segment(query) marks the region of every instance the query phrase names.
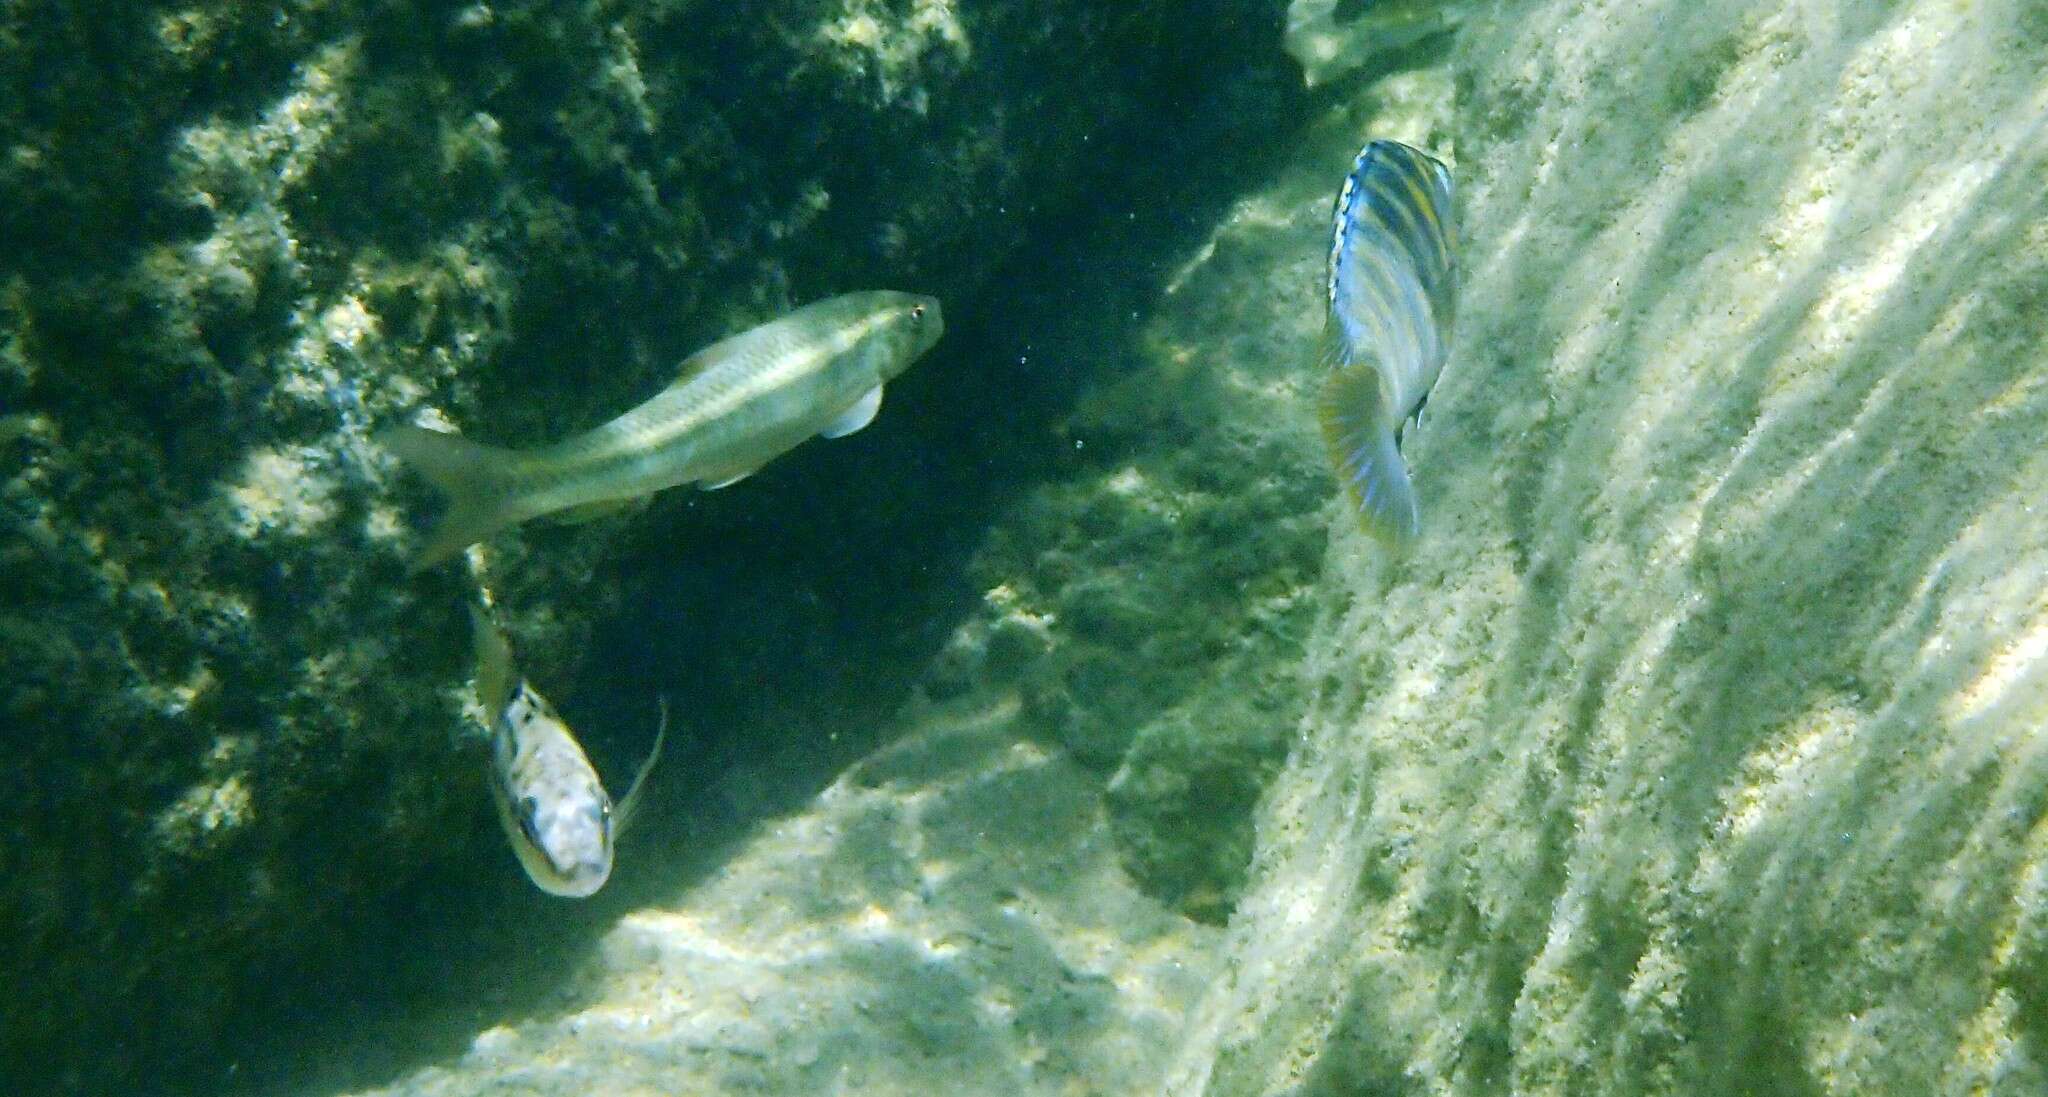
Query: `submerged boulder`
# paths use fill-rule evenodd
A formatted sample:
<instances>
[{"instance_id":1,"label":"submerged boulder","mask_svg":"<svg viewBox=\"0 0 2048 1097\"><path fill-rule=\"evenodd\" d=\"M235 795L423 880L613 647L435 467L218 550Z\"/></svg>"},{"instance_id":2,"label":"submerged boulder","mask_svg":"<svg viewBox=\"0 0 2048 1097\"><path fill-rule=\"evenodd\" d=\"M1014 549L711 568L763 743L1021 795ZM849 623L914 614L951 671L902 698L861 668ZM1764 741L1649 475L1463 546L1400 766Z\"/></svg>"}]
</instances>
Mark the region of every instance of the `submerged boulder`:
<instances>
[{"instance_id":1,"label":"submerged boulder","mask_svg":"<svg viewBox=\"0 0 2048 1097\"><path fill-rule=\"evenodd\" d=\"M1166 1091L1222 1097L1363 1094L2038 1093L2048 1089L2048 785L2048 506L2048 129L2048 27L2037 4L1916 2L1774 4L1548 3L1506 5L1461 31L1456 131L1465 282L1452 360L1408 449L1424 503L1424 540L1397 560L1348 532L1333 539L1325 580L1333 602L1305 659L1313 695L1296 748L1262 802L1250 889L1235 911L1225 963Z\"/></svg>"}]
</instances>

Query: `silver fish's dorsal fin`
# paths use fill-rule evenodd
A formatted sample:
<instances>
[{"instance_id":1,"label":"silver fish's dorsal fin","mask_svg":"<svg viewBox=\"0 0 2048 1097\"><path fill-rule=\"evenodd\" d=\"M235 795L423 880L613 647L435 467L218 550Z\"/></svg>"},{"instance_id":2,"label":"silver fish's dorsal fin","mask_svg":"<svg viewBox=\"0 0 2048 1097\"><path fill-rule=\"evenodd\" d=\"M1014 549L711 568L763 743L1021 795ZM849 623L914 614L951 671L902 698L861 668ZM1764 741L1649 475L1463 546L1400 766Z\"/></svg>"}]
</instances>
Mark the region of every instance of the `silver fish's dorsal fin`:
<instances>
[{"instance_id":1,"label":"silver fish's dorsal fin","mask_svg":"<svg viewBox=\"0 0 2048 1097\"><path fill-rule=\"evenodd\" d=\"M481 606L471 604L470 611L477 666L475 674L474 688L486 724L494 723L508 704L512 693L514 676L510 649L504 637Z\"/></svg>"},{"instance_id":2,"label":"silver fish's dorsal fin","mask_svg":"<svg viewBox=\"0 0 2048 1097\"><path fill-rule=\"evenodd\" d=\"M648 777L660 756L665 737L669 712L666 697L662 696L659 701L660 715L656 738L648 756L639 767L627 792L620 801L616 811L612 831L615 840L625 829L632 819Z\"/></svg>"},{"instance_id":3,"label":"silver fish's dorsal fin","mask_svg":"<svg viewBox=\"0 0 2048 1097\"><path fill-rule=\"evenodd\" d=\"M675 375L667 387L671 389L685 385L725 358L731 351L732 338L728 336L694 352L678 366Z\"/></svg>"},{"instance_id":4,"label":"silver fish's dorsal fin","mask_svg":"<svg viewBox=\"0 0 2048 1097\"><path fill-rule=\"evenodd\" d=\"M882 403L883 387L878 384L832 420L819 432L822 437L830 439L843 437L863 428L873 421Z\"/></svg>"}]
</instances>

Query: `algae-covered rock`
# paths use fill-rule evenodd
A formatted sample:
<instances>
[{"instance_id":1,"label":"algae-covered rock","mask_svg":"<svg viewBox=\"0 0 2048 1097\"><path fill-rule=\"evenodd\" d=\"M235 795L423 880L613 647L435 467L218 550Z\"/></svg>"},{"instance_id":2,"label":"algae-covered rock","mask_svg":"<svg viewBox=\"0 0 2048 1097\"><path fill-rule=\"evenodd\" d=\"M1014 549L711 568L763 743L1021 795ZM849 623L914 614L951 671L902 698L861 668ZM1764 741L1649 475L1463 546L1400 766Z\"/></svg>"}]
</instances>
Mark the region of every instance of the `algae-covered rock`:
<instances>
[{"instance_id":1,"label":"algae-covered rock","mask_svg":"<svg viewBox=\"0 0 2048 1097\"><path fill-rule=\"evenodd\" d=\"M0 471L0 700L12 753L0 787L6 870L0 894L0 966L23 991L0 1005L0 1070L22 1090L102 1091L228 1079L231 1052L312 1002L383 993L427 946L392 926L470 924L509 904L509 919L561 920L506 883L474 753L460 742L468 580L454 567L407 579L402 560L429 494L367 441L374 427L431 406L472 435L516 445L585 428L643 397L696 345L809 298L878 286L941 292L967 316L993 273L1073 203L1127 193L1102 149L1168 149L1243 86L1271 86L1278 5L779 1L769 4L496 2L58 3L0 5ZM499 538L489 572L523 659L610 761L644 750L641 703L676 680L643 681L616 703L568 687L612 613L697 534L685 502L667 501L637 541L616 523ZM705 589L776 591L744 625L711 626L684 666L745 672L706 685L703 723L751 727L725 704L732 690L772 696L805 665L716 642L820 624L782 558L704 555ZM806 528L827 559L839 526Z\"/></svg>"},{"instance_id":2,"label":"algae-covered rock","mask_svg":"<svg viewBox=\"0 0 2048 1097\"><path fill-rule=\"evenodd\" d=\"M1424 501L1424 539L1397 561L1347 533L1331 542L1328 610L1305 661L1314 692L1299 746L1261 805L1252 886L1235 913L1228 960L1166 1090L1179 1095L2037 1093L2048 1089L2048 896L2043 893L2048 531L2048 296L2048 26L2035 3L1510 4L1461 32L1456 156L1465 262L1455 350L1409 452Z\"/></svg>"}]
</instances>

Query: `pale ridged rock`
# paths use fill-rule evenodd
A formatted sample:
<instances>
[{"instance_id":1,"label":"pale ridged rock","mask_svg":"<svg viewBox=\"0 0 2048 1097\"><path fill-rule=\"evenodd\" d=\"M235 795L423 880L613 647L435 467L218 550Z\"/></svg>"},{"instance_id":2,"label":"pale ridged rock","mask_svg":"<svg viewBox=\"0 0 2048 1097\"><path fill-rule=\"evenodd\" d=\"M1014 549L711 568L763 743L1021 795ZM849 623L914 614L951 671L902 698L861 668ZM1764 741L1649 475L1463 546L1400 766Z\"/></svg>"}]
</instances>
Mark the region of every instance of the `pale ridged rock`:
<instances>
[{"instance_id":1,"label":"pale ridged rock","mask_svg":"<svg viewBox=\"0 0 2048 1097\"><path fill-rule=\"evenodd\" d=\"M1295 754L1264 800L1251 888L1231 925L1230 956L1166 1090L1175 1095L1503 1094L2040 1094L2048 1084L2048 514L2048 24L2037 3L1541 3L1509 6L1461 33L1457 146L1466 277L1452 359L1409 449L1426 503L1425 539L1401 562L1349 534L1334 541L1326 578L1334 598L1305 666L1314 694Z\"/></svg>"}]
</instances>

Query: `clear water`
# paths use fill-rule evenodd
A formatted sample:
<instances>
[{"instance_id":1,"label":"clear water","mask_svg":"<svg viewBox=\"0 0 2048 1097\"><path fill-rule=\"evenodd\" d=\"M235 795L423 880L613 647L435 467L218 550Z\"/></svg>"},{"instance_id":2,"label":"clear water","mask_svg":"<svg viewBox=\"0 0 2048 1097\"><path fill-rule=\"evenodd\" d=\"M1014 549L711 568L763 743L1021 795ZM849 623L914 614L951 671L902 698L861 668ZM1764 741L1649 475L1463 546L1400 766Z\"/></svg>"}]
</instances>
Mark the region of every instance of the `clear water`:
<instances>
[{"instance_id":1,"label":"clear water","mask_svg":"<svg viewBox=\"0 0 2048 1097\"><path fill-rule=\"evenodd\" d=\"M0 1091L25 1093L1290 1095L2048 1093L2048 800L2048 513L2048 19L2034 0L1756 3L819 2L96 4L51 0L0 14L0 689L14 762L0 779ZM527 524L417 576L405 564L442 502L373 438L422 414L488 443L528 448L599 425L663 387L697 348L830 295L882 287L937 295L948 329L857 434L804 444L742 482L576 525ZM1448 366L1404 447L1421 503L1421 536L1392 551L1349 521L1315 421L1331 199L1369 137L1423 146L1453 165L1462 285ZM667 747L602 891L570 901L532 887L493 811L466 608L481 596L616 798L671 710Z\"/></svg>"}]
</instances>

